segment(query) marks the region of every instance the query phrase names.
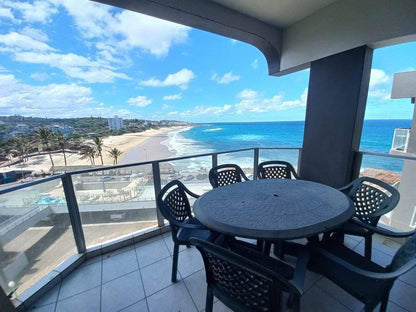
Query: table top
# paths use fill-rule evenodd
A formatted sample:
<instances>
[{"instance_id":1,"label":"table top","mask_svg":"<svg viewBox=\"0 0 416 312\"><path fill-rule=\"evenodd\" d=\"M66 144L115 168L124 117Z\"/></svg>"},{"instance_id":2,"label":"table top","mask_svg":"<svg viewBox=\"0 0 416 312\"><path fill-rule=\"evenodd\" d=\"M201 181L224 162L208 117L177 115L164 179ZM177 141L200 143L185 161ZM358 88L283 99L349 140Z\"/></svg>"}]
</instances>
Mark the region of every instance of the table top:
<instances>
[{"instance_id":1,"label":"table top","mask_svg":"<svg viewBox=\"0 0 416 312\"><path fill-rule=\"evenodd\" d=\"M331 229L351 218L354 213L354 207L352 201L341 192L331 187L318 183L302 180L276 179L264 179L238 183L213 189L197 199L194 205L194 212L197 218L205 225L213 230L232 235L251 238L269 240L292 239L311 236Z\"/></svg>"}]
</instances>

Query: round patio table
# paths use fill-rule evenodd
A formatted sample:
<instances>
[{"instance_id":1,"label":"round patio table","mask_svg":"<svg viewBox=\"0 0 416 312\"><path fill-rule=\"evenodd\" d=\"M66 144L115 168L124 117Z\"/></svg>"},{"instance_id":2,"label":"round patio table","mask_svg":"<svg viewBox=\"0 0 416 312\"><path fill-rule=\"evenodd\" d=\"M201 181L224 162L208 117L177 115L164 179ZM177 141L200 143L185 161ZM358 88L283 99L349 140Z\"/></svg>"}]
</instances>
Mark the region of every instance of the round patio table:
<instances>
[{"instance_id":1,"label":"round patio table","mask_svg":"<svg viewBox=\"0 0 416 312\"><path fill-rule=\"evenodd\" d=\"M198 198L194 205L194 212L196 216L203 224L212 229L226 234L250 238L273 241L306 237L318 234L334 228L351 218L354 213L354 207L352 201L341 192L334 188L318 183L302 180L276 179L266 179L262 180L253 180L215 188Z\"/></svg>"}]
</instances>

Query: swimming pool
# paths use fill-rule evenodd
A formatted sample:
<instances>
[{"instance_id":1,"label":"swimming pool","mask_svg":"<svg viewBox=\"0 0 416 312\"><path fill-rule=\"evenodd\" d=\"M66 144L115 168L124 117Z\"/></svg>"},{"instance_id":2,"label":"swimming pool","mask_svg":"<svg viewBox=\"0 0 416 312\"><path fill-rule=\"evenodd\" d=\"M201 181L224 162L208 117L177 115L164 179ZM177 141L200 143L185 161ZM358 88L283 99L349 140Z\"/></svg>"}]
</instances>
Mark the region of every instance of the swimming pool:
<instances>
[{"instance_id":1,"label":"swimming pool","mask_svg":"<svg viewBox=\"0 0 416 312\"><path fill-rule=\"evenodd\" d=\"M47 196L40 199L35 203L38 204L44 205L48 204L66 204L66 200L63 198L56 198L51 196Z\"/></svg>"}]
</instances>

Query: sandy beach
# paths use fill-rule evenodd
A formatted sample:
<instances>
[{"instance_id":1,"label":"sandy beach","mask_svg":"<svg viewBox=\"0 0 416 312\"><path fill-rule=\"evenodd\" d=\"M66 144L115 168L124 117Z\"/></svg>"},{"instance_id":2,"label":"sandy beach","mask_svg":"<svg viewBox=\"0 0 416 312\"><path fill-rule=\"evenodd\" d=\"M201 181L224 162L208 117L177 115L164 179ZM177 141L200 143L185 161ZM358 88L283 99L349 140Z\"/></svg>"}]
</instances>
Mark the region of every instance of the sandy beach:
<instances>
[{"instance_id":1,"label":"sandy beach","mask_svg":"<svg viewBox=\"0 0 416 312\"><path fill-rule=\"evenodd\" d=\"M104 147L102 152L104 165L113 165L114 160L107 151L114 147L123 152L118 160L118 164L123 164L147 161L161 159L170 157L172 154L166 145L160 144L164 141L168 139L168 132L180 129L181 127L167 127L163 128L147 130L140 133L132 133L116 136L103 137ZM36 173L49 173L51 166L51 162L48 155L37 155L29 157L26 162L13 165L0 167L0 171L23 170L21 169L30 170ZM91 166L90 159L81 159L79 153L67 153L66 157L68 166ZM52 156L55 166L64 166L64 158L62 153L54 153ZM99 157L95 157L95 163L97 166L101 165L101 161ZM91 140L86 140L85 143L91 142Z\"/></svg>"}]
</instances>

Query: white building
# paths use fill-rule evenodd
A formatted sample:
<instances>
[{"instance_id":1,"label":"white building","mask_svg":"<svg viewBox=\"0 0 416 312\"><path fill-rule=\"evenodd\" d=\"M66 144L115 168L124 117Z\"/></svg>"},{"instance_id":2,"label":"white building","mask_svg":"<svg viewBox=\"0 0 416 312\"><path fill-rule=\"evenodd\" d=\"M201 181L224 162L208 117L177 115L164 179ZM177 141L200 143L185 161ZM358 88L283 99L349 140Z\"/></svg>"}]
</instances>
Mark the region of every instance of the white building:
<instances>
[{"instance_id":1,"label":"white building","mask_svg":"<svg viewBox=\"0 0 416 312\"><path fill-rule=\"evenodd\" d=\"M115 115L114 118L108 118L108 126L110 130L118 130L122 128L123 128L123 119L118 117L119 116Z\"/></svg>"}]
</instances>

